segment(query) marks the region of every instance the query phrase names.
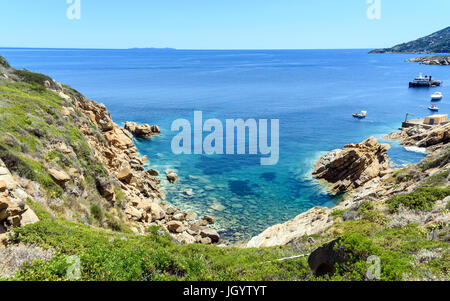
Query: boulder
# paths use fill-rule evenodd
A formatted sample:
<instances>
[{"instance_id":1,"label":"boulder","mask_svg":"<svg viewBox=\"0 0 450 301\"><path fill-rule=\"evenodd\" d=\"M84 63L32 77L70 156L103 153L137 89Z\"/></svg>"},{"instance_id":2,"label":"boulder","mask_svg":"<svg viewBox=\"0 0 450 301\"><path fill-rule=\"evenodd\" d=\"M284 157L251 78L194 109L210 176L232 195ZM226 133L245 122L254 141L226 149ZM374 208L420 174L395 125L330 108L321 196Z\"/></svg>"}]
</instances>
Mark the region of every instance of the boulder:
<instances>
[{"instance_id":1,"label":"boulder","mask_svg":"<svg viewBox=\"0 0 450 301\"><path fill-rule=\"evenodd\" d=\"M207 237L211 239L213 243L219 242L220 238L220 236L216 230L211 229L207 228L208 229L202 229L200 232L200 236L203 238Z\"/></svg>"},{"instance_id":2,"label":"boulder","mask_svg":"<svg viewBox=\"0 0 450 301\"><path fill-rule=\"evenodd\" d=\"M128 184L130 183L133 177L133 174L130 168L126 167L126 168L121 169L118 174L117 177L120 181Z\"/></svg>"},{"instance_id":3,"label":"boulder","mask_svg":"<svg viewBox=\"0 0 450 301\"><path fill-rule=\"evenodd\" d=\"M174 233L179 233L183 232L183 224L181 222L177 221L171 221L167 223L167 228L169 232Z\"/></svg>"},{"instance_id":4,"label":"boulder","mask_svg":"<svg viewBox=\"0 0 450 301\"><path fill-rule=\"evenodd\" d=\"M174 171L170 170L169 169L166 173L166 177L169 182L174 183L178 181L178 176Z\"/></svg>"},{"instance_id":5,"label":"boulder","mask_svg":"<svg viewBox=\"0 0 450 301\"><path fill-rule=\"evenodd\" d=\"M205 216L204 218L203 216L203 221L204 221L208 224L214 224L215 222L215 218L212 216Z\"/></svg>"},{"instance_id":6,"label":"boulder","mask_svg":"<svg viewBox=\"0 0 450 301\"><path fill-rule=\"evenodd\" d=\"M133 220L138 221L142 219L143 217L143 216L142 212L134 207L130 206L125 209L125 213L128 217L129 218Z\"/></svg>"},{"instance_id":7,"label":"boulder","mask_svg":"<svg viewBox=\"0 0 450 301\"><path fill-rule=\"evenodd\" d=\"M180 212L181 213L177 213L173 215L172 219L178 221L182 221L186 220L185 214Z\"/></svg>"},{"instance_id":8,"label":"boulder","mask_svg":"<svg viewBox=\"0 0 450 301\"><path fill-rule=\"evenodd\" d=\"M347 145L342 149L334 150L320 158L314 167L313 174L317 179L323 179L331 184L330 190L333 192L340 192L349 191L361 186L367 182L377 177L390 168L390 163L389 158L386 152L391 148L388 144L379 144L376 138L371 137L358 144L351 144Z\"/></svg>"},{"instance_id":9,"label":"boulder","mask_svg":"<svg viewBox=\"0 0 450 301\"><path fill-rule=\"evenodd\" d=\"M316 276L322 276L327 274L332 275L335 271L335 264L344 264L347 260L347 255L344 249L338 247L339 238L320 247L311 253L308 258L308 264L312 271Z\"/></svg>"},{"instance_id":10,"label":"boulder","mask_svg":"<svg viewBox=\"0 0 450 301\"><path fill-rule=\"evenodd\" d=\"M108 179L102 178L97 178L96 181L96 185L97 189L101 196L105 198L106 200L111 201L115 199L115 195L114 186Z\"/></svg>"},{"instance_id":11,"label":"boulder","mask_svg":"<svg viewBox=\"0 0 450 301\"><path fill-rule=\"evenodd\" d=\"M152 176L154 177L159 176L159 172L153 169L150 169L146 171L148 175Z\"/></svg>"},{"instance_id":12,"label":"boulder","mask_svg":"<svg viewBox=\"0 0 450 301\"><path fill-rule=\"evenodd\" d=\"M104 136L109 143L109 144L119 148L122 149L126 149L132 146L133 144L133 140L127 135L125 131L119 128L114 128L114 129L105 133Z\"/></svg>"},{"instance_id":13,"label":"boulder","mask_svg":"<svg viewBox=\"0 0 450 301\"><path fill-rule=\"evenodd\" d=\"M140 125L134 122L125 122L124 128L129 131L132 135L138 138L142 138L146 139L151 138L151 137L160 133L160 130L158 126L151 126L147 124L142 124Z\"/></svg>"},{"instance_id":14,"label":"boulder","mask_svg":"<svg viewBox=\"0 0 450 301\"><path fill-rule=\"evenodd\" d=\"M150 212L152 217L152 221L161 220L165 218L166 214L159 204L155 203L151 203L149 207Z\"/></svg>"},{"instance_id":15,"label":"boulder","mask_svg":"<svg viewBox=\"0 0 450 301\"><path fill-rule=\"evenodd\" d=\"M6 191L7 188L6 183L4 180L0 180L0 192L2 192Z\"/></svg>"},{"instance_id":16,"label":"boulder","mask_svg":"<svg viewBox=\"0 0 450 301\"><path fill-rule=\"evenodd\" d=\"M70 177L67 173L61 170L58 170L50 168L48 171L48 173L57 184L61 186L64 186L66 182L70 181L71 178Z\"/></svg>"},{"instance_id":17,"label":"boulder","mask_svg":"<svg viewBox=\"0 0 450 301\"><path fill-rule=\"evenodd\" d=\"M322 207L315 207L282 224L278 224L270 227L258 235L254 237L247 243L246 248L252 248L269 247L285 245L294 240L302 237L306 235L310 236L321 232L333 224L333 219L330 219L331 211L330 209Z\"/></svg>"}]
</instances>

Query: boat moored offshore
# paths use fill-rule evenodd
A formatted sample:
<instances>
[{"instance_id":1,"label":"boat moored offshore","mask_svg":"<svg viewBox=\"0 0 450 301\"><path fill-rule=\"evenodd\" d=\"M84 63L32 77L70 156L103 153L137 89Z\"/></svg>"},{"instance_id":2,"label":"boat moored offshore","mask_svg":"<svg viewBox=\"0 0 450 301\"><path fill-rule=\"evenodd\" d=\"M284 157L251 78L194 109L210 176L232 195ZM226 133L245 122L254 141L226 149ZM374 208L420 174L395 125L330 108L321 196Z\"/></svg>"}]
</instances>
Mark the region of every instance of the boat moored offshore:
<instances>
[{"instance_id":1,"label":"boat moored offshore","mask_svg":"<svg viewBox=\"0 0 450 301\"><path fill-rule=\"evenodd\" d=\"M362 112L358 114L358 113L353 114L353 117L361 119L365 118L367 114L367 111L360 111Z\"/></svg>"},{"instance_id":2,"label":"boat moored offshore","mask_svg":"<svg viewBox=\"0 0 450 301\"><path fill-rule=\"evenodd\" d=\"M439 109L436 104L432 104L428 109L432 111L439 111Z\"/></svg>"},{"instance_id":3,"label":"boat moored offshore","mask_svg":"<svg viewBox=\"0 0 450 301\"><path fill-rule=\"evenodd\" d=\"M440 86L442 83L442 81L433 80L432 77L433 76L425 76L425 78L421 72L420 75L413 80L413 81L409 83L409 87L429 87Z\"/></svg>"},{"instance_id":4,"label":"boat moored offshore","mask_svg":"<svg viewBox=\"0 0 450 301\"><path fill-rule=\"evenodd\" d=\"M441 100L443 98L443 94L440 92L435 92L435 93L431 95L431 99L435 101Z\"/></svg>"}]
</instances>

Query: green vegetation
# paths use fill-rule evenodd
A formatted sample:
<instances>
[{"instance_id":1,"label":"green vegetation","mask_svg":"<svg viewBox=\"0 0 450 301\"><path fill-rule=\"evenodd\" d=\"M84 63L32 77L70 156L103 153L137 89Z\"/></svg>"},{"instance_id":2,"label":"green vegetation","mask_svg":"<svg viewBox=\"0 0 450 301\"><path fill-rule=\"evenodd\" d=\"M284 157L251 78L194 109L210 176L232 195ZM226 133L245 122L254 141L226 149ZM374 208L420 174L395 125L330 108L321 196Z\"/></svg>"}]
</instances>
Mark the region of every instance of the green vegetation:
<instances>
[{"instance_id":1,"label":"green vegetation","mask_svg":"<svg viewBox=\"0 0 450 301\"><path fill-rule=\"evenodd\" d=\"M10 66L7 60L2 56L0 56L0 66L2 66L6 68L10 68Z\"/></svg>"},{"instance_id":2,"label":"green vegetation","mask_svg":"<svg viewBox=\"0 0 450 301\"><path fill-rule=\"evenodd\" d=\"M450 169L446 169L446 170L439 171L439 172L427 178L427 179L424 184L429 187L441 187L447 185L449 176L450 174Z\"/></svg>"},{"instance_id":3,"label":"green vegetation","mask_svg":"<svg viewBox=\"0 0 450 301\"><path fill-rule=\"evenodd\" d=\"M400 280L409 280L422 279L424 273L431 273L436 279L448 279L449 275L450 267L449 255L447 242L434 241L428 239L428 231L415 224L411 224L403 228L385 228L366 220L359 221L347 221L339 224L340 233L342 238L339 243L338 247L344 249L349 258L345 265L336 266L336 274L331 277L327 276L323 279L330 280L367 280L366 273L373 262L368 261L369 257L375 255L380 259L381 274L379 280L385 281ZM420 251L436 251L438 255L431 259L422 262L418 262L417 257Z\"/></svg>"},{"instance_id":4,"label":"green vegetation","mask_svg":"<svg viewBox=\"0 0 450 301\"><path fill-rule=\"evenodd\" d=\"M66 272L69 265L67 258L71 255L78 255L81 261L82 280L145 280L149 281L170 280L305 280L311 277L309 268L305 258L281 262L275 260L287 256L297 255L287 248L252 249L220 248L214 246L194 245L175 245L167 235L155 228L146 236L138 236L133 234L112 232L66 221L53 217L38 205L34 203L29 203L42 220L38 223L14 230L13 241L29 244L36 244L42 247L54 249L59 253L49 262L36 261L32 264L27 266L16 275L18 280L67 280Z\"/></svg>"},{"instance_id":5,"label":"green vegetation","mask_svg":"<svg viewBox=\"0 0 450 301\"><path fill-rule=\"evenodd\" d=\"M432 209L436 201L444 198L450 195L450 186L449 186L445 188L431 187L419 187L416 191L406 194L402 194L396 195L389 199L387 202L388 207L391 212L397 212L401 204L408 209L415 210L428 211Z\"/></svg>"},{"instance_id":6,"label":"green vegetation","mask_svg":"<svg viewBox=\"0 0 450 301\"><path fill-rule=\"evenodd\" d=\"M104 213L100 206L96 204L92 204L90 208L91 215L98 221L100 222L102 221L104 217Z\"/></svg>"},{"instance_id":7,"label":"green vegetation","mask_svg":"<svg viewBox=\"0 0 450 301\"><path fill-rule=\"evenodd\" d=\"M54 81L49 77L43 74L31 72L25 69L22 70L14 70L14 74L18 76L22 81L31 84L37 84L43 86L44 86L47 81L50 84Z\"/></svg>"}]
</instances>

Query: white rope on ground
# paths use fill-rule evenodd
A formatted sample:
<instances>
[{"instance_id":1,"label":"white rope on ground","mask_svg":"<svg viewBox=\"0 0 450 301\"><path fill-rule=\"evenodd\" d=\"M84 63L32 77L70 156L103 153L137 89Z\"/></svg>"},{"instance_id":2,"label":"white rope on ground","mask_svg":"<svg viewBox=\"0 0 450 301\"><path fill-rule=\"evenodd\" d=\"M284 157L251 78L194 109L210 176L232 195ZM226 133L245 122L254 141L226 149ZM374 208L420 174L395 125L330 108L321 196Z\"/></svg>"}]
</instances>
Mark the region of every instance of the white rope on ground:
<instances>
[{"instance_id":1,"label":"white rope on ground","mask_svg":"<svg viewBox=\"0 0 450 301\"><path fill-rule=\"evenodd\" d=\"M265 262L261 262L260 264L271 263L269 262L278 261L284 261L300 258L305 257L311 255L309 254L304 254L300 255L294 256L283 258L278 259Z\"/></svg>"}]
</instances>

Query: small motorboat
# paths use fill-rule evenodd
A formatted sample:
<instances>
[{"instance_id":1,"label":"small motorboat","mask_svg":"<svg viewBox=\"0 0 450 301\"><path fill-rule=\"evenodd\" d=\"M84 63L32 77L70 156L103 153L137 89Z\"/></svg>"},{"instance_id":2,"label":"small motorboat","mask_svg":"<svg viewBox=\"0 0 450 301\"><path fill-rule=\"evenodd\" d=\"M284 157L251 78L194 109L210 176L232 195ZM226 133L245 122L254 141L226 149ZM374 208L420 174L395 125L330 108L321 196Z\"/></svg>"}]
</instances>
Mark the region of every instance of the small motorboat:
<instances>
[{"instance_id":1,"label":"small motorboat","mask_svg":"<svg viewBox=\"0 0 450 301\"><path fill-rule=\"evenodd\" d=\"M360 111L362 112L358 114L358 113L353 114L353 117L361 119L365 118L367 114L367 111Z\"/></svg>"},{"instance_id":2,"label":"small motorboat","mask_svg":"<svg viewBox=\"0 0 450 301\"><path fill-rule=\"evenodd\" d=\"M428 109L432 111L439 111L439 108L434 104L432 104Z\"/></svg>"},{"instance_id":3,"label":"small motorboat","mask_svg":"<svg viewBox=\"0 0 450 301\"><path fill-rule=\"evenodd\" d=\"M438 101L442 99L443 98L443 94L440 92L435 92L435 93L431 95L431 99L434 101Z\"/></svg>"}]
</instances>

